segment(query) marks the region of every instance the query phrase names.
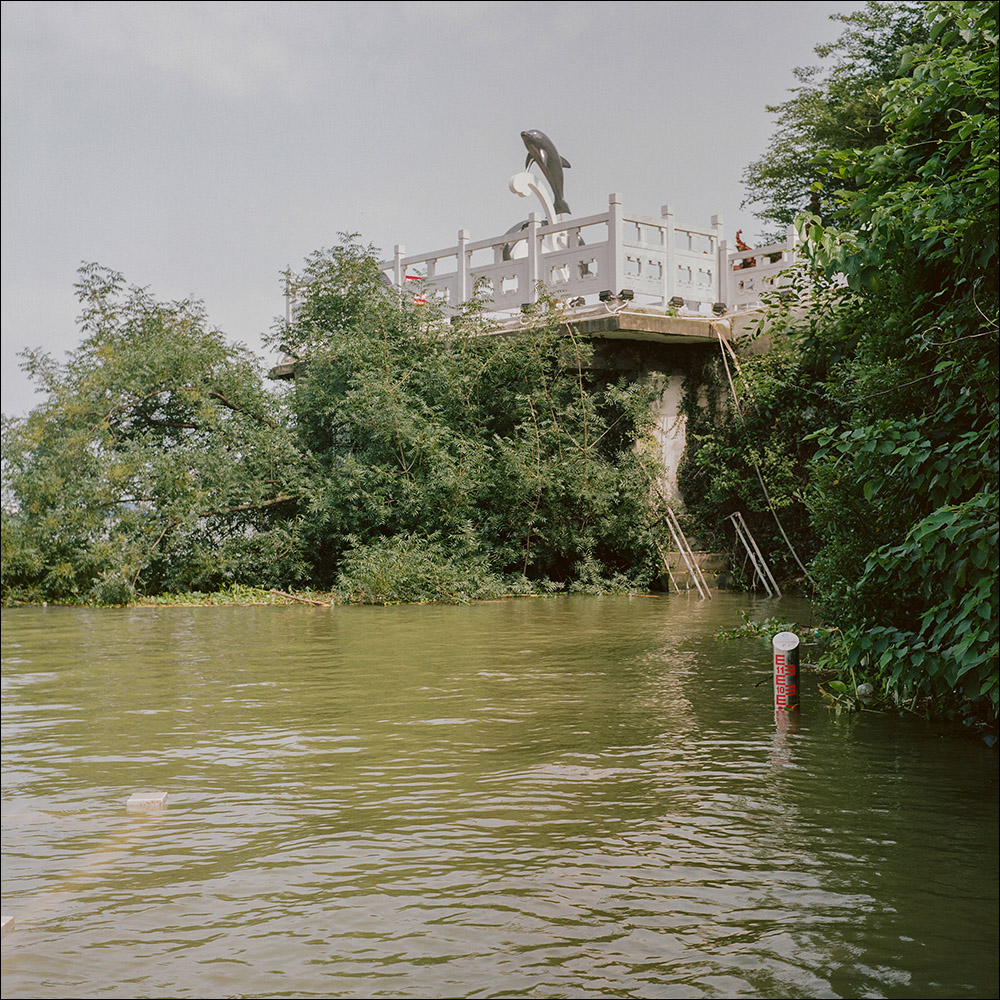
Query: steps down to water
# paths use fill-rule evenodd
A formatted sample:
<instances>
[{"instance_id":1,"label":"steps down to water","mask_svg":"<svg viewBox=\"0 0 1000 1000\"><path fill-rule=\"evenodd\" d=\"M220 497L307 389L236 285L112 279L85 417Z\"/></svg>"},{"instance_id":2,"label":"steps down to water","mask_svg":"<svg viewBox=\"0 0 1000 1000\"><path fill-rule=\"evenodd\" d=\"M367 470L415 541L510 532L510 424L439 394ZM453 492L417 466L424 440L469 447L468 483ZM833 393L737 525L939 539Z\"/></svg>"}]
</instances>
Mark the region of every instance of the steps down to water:
<instances>
[{"instance_id":1,"label":"steps down to water","mask_svg":"<svg viewBox=\"0 0 1000 1000\"><path fill-rule=\"evenodd\" d=\"M730 555L725 552L717 552L695 549L692 553L709 587L713 589L725 589L732 586L732 575L730 569ZM665 551L664 556L671 573L678 587L682 590L698 590L690 574L680 553L676 551ZM669 578L664 582L669 586Z\"/></svg>"}]
</instances>

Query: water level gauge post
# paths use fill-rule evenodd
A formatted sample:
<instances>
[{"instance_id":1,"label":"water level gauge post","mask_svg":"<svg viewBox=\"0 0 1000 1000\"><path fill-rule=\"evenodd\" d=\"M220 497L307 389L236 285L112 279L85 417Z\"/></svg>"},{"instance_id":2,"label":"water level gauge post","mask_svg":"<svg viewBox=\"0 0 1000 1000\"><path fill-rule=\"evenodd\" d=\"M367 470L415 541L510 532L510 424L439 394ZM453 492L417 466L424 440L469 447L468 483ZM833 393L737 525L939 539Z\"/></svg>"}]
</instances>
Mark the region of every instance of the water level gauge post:
<instances>
[{"instance_id":1,"label":"water level gauge post","mask_svg":"<svg viewBox=\"0 0 1000 1000\"><path fill-rule=\"evenodd\" d=\"M800 647L800 638L794 633L785 631L775 635L772 640L773 654L774 704L775 711L799 711L800 703L799 667Z\"/></svg>"}]
</instances>

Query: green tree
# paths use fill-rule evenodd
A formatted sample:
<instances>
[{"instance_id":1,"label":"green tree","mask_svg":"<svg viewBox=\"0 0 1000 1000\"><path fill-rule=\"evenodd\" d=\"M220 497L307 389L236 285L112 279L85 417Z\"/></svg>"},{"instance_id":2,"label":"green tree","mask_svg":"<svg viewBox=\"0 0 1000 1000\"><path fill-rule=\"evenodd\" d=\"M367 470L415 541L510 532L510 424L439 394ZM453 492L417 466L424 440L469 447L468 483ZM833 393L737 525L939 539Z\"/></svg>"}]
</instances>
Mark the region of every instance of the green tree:
<instances>
[{"instance_id":1,"label":"green tree","mask_svg":"<svg viewBox=\"0 0 1000 1000\"><path fill-rule=\"evenodd\" d=\"M998 139L997 4L988 2L928 3L928 40L903 51L900 76L884 90L881 123L885 141L867 150L842 150L831 160L843 192L834 228L813 217L807 225L807 252L827 276L845 275L849 287L821 323L810 349L833 343L843 355L826 389L847 414L840 425L820 431L809 503L829 537L814 566L829 612L845 625L842 650L847 666L866 673L898 698L977 707L996 718L998 699L997 649L998 301Z\"/></svg>"},{"instance_id":2,"label":"green tree","mask_svg":"<svg viewBox=\"0 0 1000 1000\"><path fill-rule=\"evenodd\" d=\"M371 250L350 241L309 258L296 319L274 331L274 340L304 359L286 393L266 389L254 358L210 328L197 302L156 303L144 289L126 288L122 276L91 264L81 270L82 344L63 364L29 351L24 365L47 397L24 420L4 420L3 599L64 599L119 603L143 593L215 588L225 584L333 586L347 600L465 599L533 589L643 587L652 576L654 459L635 445L650 427L649 388L602 376L590 363L590 347L562 328L551 305L542 305L517 333L492 330L475 303L451 321L385 287Z\"/></svg>"},{"instance_id":3,"label":"green tree","mask_svg":"<svg viewBox=\"0 0 1000 1000\"><path fill-rule=\"evenodd\" d=\"M27 352L24 367L47 398L24 419L3 419L3 598L88 600L122 603L137 594L195 587L212 588L228 582L283 582L297 561L299 541L294 513L301 484L300 463L277 398L263 388L259 366L247 350L228 345L219 331L208 328L202 305L191 301L157 303L144 288L127 288L121 275L95 265L85 265L77 285L83 341L63 365L41 352Z\"/></svg>"},{"instance_id":4,"label":"green tree","mask_svg":"<svg viewBox=\"0 0 1000 1000\"><path fill-rule=\"evenodd\" d=\"M807 211L828 221L838 205L838 190L853 187L853 178L840 176L830 170L830 157L839 150L872 148L886 139L881 117L882 90L898 74L902 49L926 38L927 28L922 3L868 2L860 12L832 17L847 27L833 44L817 46L815 51L822 61L820 65L794 69L798 84L787 101L767 107L778 125L766 152L746 168L743 178L746 194L743 205L757 205L757 217L778 231L793 223L797 215Z\"/></svg>"},{"instance_id":5,"label":"green tree","mask_svg":"<svg viewBox=\"0 0 1000 1000\"><path fill-rule=\"evenodd\" d=\"M275 332L275 339L303 358L290 399L301 447L312 468L313 486L303 529L316 580L361 594L390 592L385 566L408 567L400 594L433 596L434 581L467 581L465 597L498 587L497 579L569 586L645 585L650 579L652 458L633 446L650 428L649 392L639 385L602 379L589 365L590 346L561 331L552 310L543 306L516 335L492 330L475 303L448 323L431 305L417 305L384 286L371 250L350 241L309 258L303 277L305 290L293 323ZM371 586L361 579L364 566L382 582Z\"/></svg>"},{"instance_id":6,"label":"green tree","mask_svg":"<svg viewBox=\"0 0 1000 1000\"><path fill-rule=\"evenodd\" d=\"M808 437L817 427L839 415L822 386L826 357L821 353L805 351L789 331L797 329L800 320L776 301L767 316L770 345L767 350L746 350L747 344L727 364L737 399L732 398L726 363L718 353L703 366L691 391L687 417L687 445L678 480L689 516L698 534L723 549L733 541L733 530L726 519L740 511L774 574L789 585L805 585L800 561L811 560L822 542L802 498L810 478L809 463L817 447ZM746 555L737 545L733 552L734 575L739 582Z\"/></svg>"},{"instance_id":7,"label":"green tree","mask_svg":"<svg viewBox=\"0 0 1000 1000\"><path fill-rule=\"evenodd\" d=\"M829 660L849 686L866 678L888 701L996 723L998 703L997 481L998 477L998 117L997 4L984 1L921 4L922 24L906 28L914 42L880 61L896 70L877 87L878 114L863 143L802 129L800 162L824 170L822 210L800 217L808 266L783 288L763 316L762 327L775 346L769 356L745 355L736 383L740 418L696 420L686 482L690 506L708 524L739 504L776 553L782 547L774 530L767 527L758 468L795 546L811 557L808 579L826 620L839 629ZM803 200L777 188L763 190L774 220L785 221ZM859 74L850 61L842 63L840 83L857 93L873 61L861 61ZM868 42L857 36L839 50L885 47L877 31ZM696 473L716 463L726 470L708 485Z\"/></svg>"}]
</instances>

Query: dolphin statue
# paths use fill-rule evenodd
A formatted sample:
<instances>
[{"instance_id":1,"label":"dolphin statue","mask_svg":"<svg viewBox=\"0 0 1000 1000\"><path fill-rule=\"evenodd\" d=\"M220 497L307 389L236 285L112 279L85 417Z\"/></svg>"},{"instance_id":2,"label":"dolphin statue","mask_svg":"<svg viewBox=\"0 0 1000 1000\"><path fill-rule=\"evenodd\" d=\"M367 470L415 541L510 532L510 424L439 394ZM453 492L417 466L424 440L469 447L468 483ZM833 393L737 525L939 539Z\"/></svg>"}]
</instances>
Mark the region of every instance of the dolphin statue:
<instances>
[{"instance_id":1,"label":"dolphin statue","mask_svg":"<svg viewBox=\"0 0 1000 1000\"><path fill-rule=\"evenodd\" d=\"M571 164L558 154L552 142L542 131L534 130L521 131L521 137L528 151L525 163L526 170L533 160L539 167L552 191L554 199L554 209L557 214L570 214L570 209L563 197L563 168L569 168Z\"/></svg>"},{"instance_id":2,"label":"dolphin statue","mask_svg":"<svg viewBox=\"0 0 1000 1000\"><path fill-rule=\"evenodd\" d=\"M530 220L523 220L508 229L504 235L519 233L528 228L530 224ZM503 248L502 255L502 261L508 261L512 259L512 250L515 243L506 243ZM586 245L583 237L578 235L577 242L578 247ZM550 220L544 219L541 223L546 226L550 224Z\"/></svg>"},{"instance_id":3,"label":"dolphin statue","mask_svg":"<svg viewBox=\"0 0 1000 1000\"><path fill-rule=\"evenodd\" d=\"M518 233L528 228L531 220L524 220L516 224L507 230L504 235L508 235L514 233ZM502 255L502 261L508 261L512 259L512 253L513 243L506 243L503 248ZM548 224L547 218L543 224Z\"/></svg>"}]
</instances>

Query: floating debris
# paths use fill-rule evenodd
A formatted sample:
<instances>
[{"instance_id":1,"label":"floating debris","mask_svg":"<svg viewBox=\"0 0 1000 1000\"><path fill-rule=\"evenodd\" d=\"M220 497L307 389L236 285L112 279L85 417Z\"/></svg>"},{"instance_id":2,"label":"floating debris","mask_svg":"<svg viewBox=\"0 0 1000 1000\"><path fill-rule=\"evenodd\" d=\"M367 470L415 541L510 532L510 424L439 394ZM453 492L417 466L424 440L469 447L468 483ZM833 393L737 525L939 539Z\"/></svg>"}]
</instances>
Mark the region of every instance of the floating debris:
<instances>
[{"instance_id":1,"label":"floating debris","mask_svg":"<svg viewBox=\"0 0 1000 1000\"><path fill-rule=\"evenodd\" d=\"M168 794L164 792L134 792L126 802L126 809L130 812L145 812L162 810L166 808Z\"/></svg>"}]
</instances>

